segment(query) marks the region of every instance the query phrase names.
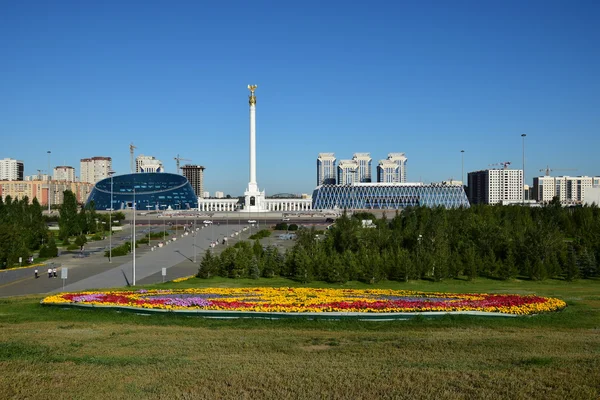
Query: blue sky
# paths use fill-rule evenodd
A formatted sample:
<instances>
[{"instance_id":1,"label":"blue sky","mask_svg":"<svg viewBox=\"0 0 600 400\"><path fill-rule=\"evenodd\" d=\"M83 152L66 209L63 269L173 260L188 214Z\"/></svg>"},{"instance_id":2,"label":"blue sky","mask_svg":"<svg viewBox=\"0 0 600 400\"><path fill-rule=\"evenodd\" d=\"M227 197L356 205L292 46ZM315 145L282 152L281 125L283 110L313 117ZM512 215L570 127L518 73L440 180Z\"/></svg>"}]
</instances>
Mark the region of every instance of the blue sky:
<instances>
[{"instance_id":1,"label":"blue sky","mask_svg":"<svg viewBox=\"0 0 600 400\"><path fill-rule=\"evenodd\" d=\"M52 151L51 165L72 165L79 172L79 158L110 155L117 173L129 172L129 142L137 146L136 154L154 155L165 163L168 172L174 172L176 154L205 166L205 189L240 195L248 183L248 84L257 84L257 172L259 186L270 194L312 192L316 179L316 159L318 152L334 152L339 160L351 158L354 152L371 152L374 166L390 152L405 152L408 158L408 180L429 182L461 177L461 149L465 149L465 173L507 160L522 168L522 133L526 133L526 175L528 183L541 167L578 169L561 174L599 175L600 117L600 3L596 1L384 1L362 2L334 1L272 2L252 1L0 1L0 157L23 159L27 176L47 167L47 149Z\"/></svg>"}]
</instances>

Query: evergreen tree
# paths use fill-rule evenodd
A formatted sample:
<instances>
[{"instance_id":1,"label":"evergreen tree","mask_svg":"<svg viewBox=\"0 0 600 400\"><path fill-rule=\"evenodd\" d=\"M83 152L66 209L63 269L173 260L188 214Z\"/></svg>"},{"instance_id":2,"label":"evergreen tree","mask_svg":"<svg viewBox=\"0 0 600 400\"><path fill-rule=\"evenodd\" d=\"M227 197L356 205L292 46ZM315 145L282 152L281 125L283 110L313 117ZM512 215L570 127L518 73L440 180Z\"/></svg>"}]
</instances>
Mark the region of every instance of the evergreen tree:
<instances>
[{"instance_id":1,"label":"evergreen tree","mask_svg":"<svg viewBox=\"0 0 600 400\"><path fill-rule=\"evenodd\" d=\"M59 238L63 239L76 234L80 232L80 228L77 210L77 205L76 198L72 191L66 190L64 193L64 198L63 203L60 207L59 211L60 215L59 224L60 231Z\"/></svg>"},{"instance_id":2,"label":"evergreen tree","mask_svg":"<svg viewBox=\"0 0 600 400\"><path fill-rule=\"evenodd\" d=\"M198 272L196 276L199 278L207 279L214 275L216 267L215 259L212 254L209 248L205 253L200 263Z\"/></svg>"}]
</instances>

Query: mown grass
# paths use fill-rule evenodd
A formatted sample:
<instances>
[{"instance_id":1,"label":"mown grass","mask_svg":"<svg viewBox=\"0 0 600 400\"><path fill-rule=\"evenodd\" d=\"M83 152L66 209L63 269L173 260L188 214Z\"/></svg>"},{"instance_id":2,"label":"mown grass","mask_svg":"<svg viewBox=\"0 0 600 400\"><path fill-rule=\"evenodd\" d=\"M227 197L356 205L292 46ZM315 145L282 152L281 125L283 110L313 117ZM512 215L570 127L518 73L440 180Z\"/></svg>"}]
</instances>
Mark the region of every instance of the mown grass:
<instances>
[{"instance_id":1,"label":"mown grass","mask_svg":"<svg viewBox=\"0 0 600 400\"><path fill-rule=\"evenodd\" d=\"M563 312L520 318L486 318L451 316L438 319L417 318L409 321L380 322L308 320L217 320L171 315L140 315L103 310L72 309L39 306L40 297L28 296L0 300L0 398L67 399L123 398L178 399L215 398L420 398L597 399L600 394L600 286L599 281L504 282L478 281L383 283L376 286L431 291L533 293L565 299L569 305ZM185 281L168 287L211 286L295 286L288 280L241 280L215 279ZM343 287L373 287L352 281ZM322 283L312 283L315 287L330 286Z\"/></svg>"}]
</instances>

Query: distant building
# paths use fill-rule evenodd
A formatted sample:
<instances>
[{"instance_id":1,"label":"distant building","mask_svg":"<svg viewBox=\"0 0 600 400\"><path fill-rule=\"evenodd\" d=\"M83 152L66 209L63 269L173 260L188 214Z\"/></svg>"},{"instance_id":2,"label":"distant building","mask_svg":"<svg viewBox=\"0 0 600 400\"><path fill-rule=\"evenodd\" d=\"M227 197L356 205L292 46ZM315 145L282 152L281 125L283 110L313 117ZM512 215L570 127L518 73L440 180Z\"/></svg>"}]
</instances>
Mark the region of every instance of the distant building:
<instances>
[{"instance_id":1,"label":"distant building","mask_svg":"<svg viewBox=\"0 0 600 400\"><path fill-rule=\"evenodd\" d=\"M204 191L203 194L203 196L201 197L205 198L209 198L210 196L210 192L206 191Z\"/></svg>"},{"instance_id":2,"label":"distant building","mask_svg":"<svg viewBox=\"0 0 600 400\"><path fill-rule=\"evenodd\" d=\"M471 204L498 204L504 201L523 201L523 171L510 169L489 169L468 173L468 197Z\"/></svg>"},{"instance_id":3,"label":"distant building","mask_svg":"<svg viewBox=\"0 0 600 400\"><path fill-rule=\"evenodd\" d=\"M136 157L135 161L136 165L136 173L157 173L164 172L163 162L159 160L152 156L144 156L143 154Z\"/></svg>"},{"instance_id":4,"label":"distant building","mask_svg":"<svg viewBox=\"0 0 600 400\"><path fill-rule=\"evenodd\" d=\"M397 163L388 159L380 160L377 168L377 183L397 183L397 180L400 175L398 174L399 167Z\"/></svg>"},{"instance_id":5,"label":"distant building","mask_svg":"<svg viewBox=\"0 0 600 400\"><path fill-rule=\"evenodd\" d=\"M36 175L32 175L26 176L24 177L24 181L47 181L51 179L51 176L50 176L46 174L41 174L41 171L40 173Z\"/></svg>"},{"instance_id":6,"label":"distant building","mask_svg":"<svg viewBox=\"0 0 600 400\"><path fill-rule=\"evenodd\" d=\"M181 168L184 176L187 178L191 185L194 190L195 194L199 197L203 197L204 193L203 182L203 172L205 169L205 167L197 165L191 165L187 164L189 165L185 165Z\"/></svg>"},{"instance_id":7,"label":"distant building","mask_svg":"<svg viewBox=\"0 0 600 400\"><path fill-rule=\"evenodd\" d=\"M334 153L319 153L317 160L317 186L325 184L336 184L336 159Z\"/></svg>"},{"instance_id":8,"label":"distant building","mask_svg":"<svg viewBox=\"0 0 600 400\"><path fill-rule=\"evenodd\" d=\"M18 160L9 158L5 158L0 161L0 180L5 181L24 181L24 165L23 161Z\"/></svg>"},{"instance_id":9,"label":"distant building","mask_svg":"<svg viewBox=\"0 0 600 400\"><path fill-rule=\"evenodd\" d=\"M80 182L95 183L110 176L108 172L112 170L112 159L109 157L94 157L90 158L85 158L80 160Z\"/></svg>"},{"instance_id":10,"label":"distant building","mask_svg":"<svg viewBox=\"0 0 600 400\"><path fill-rule=\"evenodd\" d=\"M358 177L359 163L355 160L340 160L337 169L337 183L340 185L346 185L356 183L358 183Z\"/></svg>"},{"instance_id":11,"label":"distant building","mask_svg":"<svg viewBox=\"0 0 600 400\"><path fill-rule=\"evenodd\" d=\"M397 174L395 182L402 183L407 182L407 173L406 169L407 159L405 153L389 153L387 160L396 163L398 166Z\"/></svg>"},{"instance_id":12,"label":"distant building","mask_svg":"<svg viewBox=\"0 0 600 400\"><path fill-rule=\"evenodd\" d=\"M54 168L53 179L57 181L63 181L74 182L75 180L75 170L73 167L69 166L58 166Z\"/></svg>"},{"instance_id":13,"label":"distant building","mask_svg":"<svg viewBox=\"0 0 600 400\"><path fill-rule=\"evenodd\" d=\"M216 191L215 194L215 198L216 198L220 199L225 197L224 194L224 192L220 191Z\"/></svg>"},{"instance_id":14,"label":"distant building","mask_svg":"<svg viewBox=\"0 0 600 400\"><path fill-rule=\"evenodd\" d=\"M63 203L64 195L64 191L69 190L75 194L78 203L83 204L87 199L93 187L93 184L87 183L63 181L31 180L33 181L23 181L19 182L11 181L0 181L0 196L4 201L7 195L14 199L18 198L21 199L27 196L31 202L35 197L41 205L47 205L49 196L49 185L50 187L50 201L52 205L59 205Z\"/></svg>"},{"instance_id":15,"label":"distant building","mask_svg":"<svg viewBox=\"0 0 600 400\"><path fill-rule=\"evenodd\" d=\"M573 204L582 204L584 201L584 193L586 189L596 186L600 186L600 177L579 176L575 177L565 176L554 177L550 176L533 177L533 191L532 195L534 199L541 203L548 203L556 196L561 203L566 205Z\"/></svg>"},{"instance_id":16,"label":"distant building","mask_svg":"<svg viewBox=\"0 0 600 400\"><path fill-rule=\"evenodd\" d=\"M357 178L358 182L367 183L372 182L372 159L369 153L355 153L352 160L357 162L358 164Z\"/></svg>"}]
</instances>

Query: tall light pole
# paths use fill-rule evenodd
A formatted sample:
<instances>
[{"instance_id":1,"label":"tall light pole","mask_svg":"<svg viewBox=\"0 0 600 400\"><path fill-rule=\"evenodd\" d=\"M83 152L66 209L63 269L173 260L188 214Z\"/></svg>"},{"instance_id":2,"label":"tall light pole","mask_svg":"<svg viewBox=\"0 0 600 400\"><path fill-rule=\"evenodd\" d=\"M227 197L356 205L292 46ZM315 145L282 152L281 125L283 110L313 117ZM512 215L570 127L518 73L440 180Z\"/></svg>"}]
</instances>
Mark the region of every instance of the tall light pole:
<instances>
[{"instance_id":1,"label":"tall light pole","mask_svg":"<svg viewBox=\"0 0 600 400\"><path fill-rule=\"evenodd\" d=\"M522 205L526 204L525 203L525 140L526 134L521 134L522 140L522 154L523 174L523 179L521 191L522 191Z\"/></svg>"},{"instance_id":2,"label":"tall light pole","mask_svg":"<svg viewBox=\"0 0 600 400\"><path fill-rule=\"evenodd\" d=\"M132 274L132 282L134 287L136 283L136 259L135 261L136 253L136 245L135 226L136 222L135 217L136 212L135 193L135 186L133 189L133 222L132 243L133 253Z\"/></svg>"},{"instance_id":3,"label":"tall light pole","mask_svg":"<svg viewBox=\"0 0 600 400\"><path fill-rule=\"evenodd\" d=\"M194 237L194 241L193 245L194 251L194 257L193 262L196 263L196 234L197 236L196 227L196 217L194 217L194 229L193 233Z\"/></svg>"},{"instance_id":4,"label":"tall light pole","mask_svg":"<svg viewBox=\"0 0 600 400\"><path fill-rule=\"evenodd\" d=\"M109 216L109 263L112 263L112 221L113 199L113 175L116 171L111 170L107 172L110 176L111 182L111 195L110 199Z\"/></svg>"},{"instance_id":5,"label":"tall light pole","mask_svg":"<svg viewBox=\"0 0 600 400\"><path fill-rule=\"evenodd\" d=\"M47 151L48 157L48 211L49 215L51 211L51 182L50 163L50 159L51 151Z\"/></svg>"},{"instance_id":6,"label":"tall light pole","mask_svg":"<svg viewBox=\"0 0 600 400\"><path fill-rule=\"evenodd\" d=\"M461 150L461 179L463 187L465 186L464 173L464 150Z\"/></svg>"}]
</instances>

